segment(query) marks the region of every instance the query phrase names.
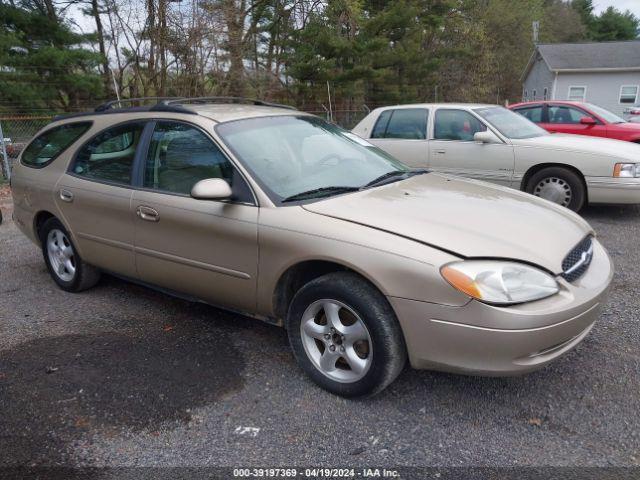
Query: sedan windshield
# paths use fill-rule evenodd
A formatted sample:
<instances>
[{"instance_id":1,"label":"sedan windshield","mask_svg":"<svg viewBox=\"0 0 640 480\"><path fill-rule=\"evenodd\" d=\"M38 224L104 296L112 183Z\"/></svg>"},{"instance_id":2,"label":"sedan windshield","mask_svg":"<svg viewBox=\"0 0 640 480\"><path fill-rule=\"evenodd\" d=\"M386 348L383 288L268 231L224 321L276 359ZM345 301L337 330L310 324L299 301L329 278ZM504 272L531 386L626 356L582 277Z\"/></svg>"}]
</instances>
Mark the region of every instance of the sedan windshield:
<instances>
[{"instance_id":1,"label":"sedan windshield","mask_svg":"<svg viewBox=\"0 0 640 480\"><path fill-rule=\"evenodd\" d=\"M610 123L626 123L626 121L622 118L607 110L596 105L590 104L586 104L587 108L588 108L594 113L599 116L607 122Z\"/></svg>"},{"instance_id":2,"label":"sedan windshield","mask_svg":"<svg viewBox=\"0 0 640 480\"><path fill-rule=\"evenodd\" d=\"M512 139L524 139L546 135L549 133L543 129L519 114L513 112L503 107L496 106L494 107L487 107L476 109L474 111L506 137Z\"/></svg>"},{"instance_id":3,"label":"sedan windshield","mask_svg":"<svg viewBox=\"0 0 640 480\"><path fill-rule=\"evenodd\" d=\"M251 172L264 189L279 201L288 201L322 197L357 190L381 179L401 179L410 173L409 168L372 145L353 134L313 116L271 116L234 121L218 125L215 129L239 159Z\"/></svg>"}]
</instances>

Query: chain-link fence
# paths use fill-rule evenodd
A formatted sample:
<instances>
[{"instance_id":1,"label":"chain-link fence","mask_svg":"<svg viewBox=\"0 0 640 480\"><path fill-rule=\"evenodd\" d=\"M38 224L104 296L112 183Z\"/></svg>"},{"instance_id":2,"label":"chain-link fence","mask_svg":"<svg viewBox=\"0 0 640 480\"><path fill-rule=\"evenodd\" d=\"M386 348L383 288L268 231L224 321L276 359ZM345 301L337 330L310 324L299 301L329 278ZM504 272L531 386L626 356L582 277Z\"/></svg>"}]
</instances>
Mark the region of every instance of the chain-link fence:
<instances>
[{"instance_id":1,"label":"chain-link fence","mask_svg":"<svg viewBox=\"0 0 640 480\"><path fill-rule=\"evenodd\" d=\"M49 115L45 116L41 115L33 116L20 115L22 116L0 116L0 155L2 155L2 174L5 180L10 178L10 170L13 162L18 156L22 150L30 140L39 130L52 121L53 116Z\"/></svg>"}]
</instances>

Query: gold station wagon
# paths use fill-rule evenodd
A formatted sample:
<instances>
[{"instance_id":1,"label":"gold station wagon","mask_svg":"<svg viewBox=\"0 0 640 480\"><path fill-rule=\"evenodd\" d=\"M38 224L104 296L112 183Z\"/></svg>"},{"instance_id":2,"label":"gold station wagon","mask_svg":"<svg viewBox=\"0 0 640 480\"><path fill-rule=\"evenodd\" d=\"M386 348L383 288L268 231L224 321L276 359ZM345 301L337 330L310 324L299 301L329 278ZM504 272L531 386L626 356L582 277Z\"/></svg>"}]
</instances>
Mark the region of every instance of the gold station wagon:
<instances>
[{"instance_id":1,"label":"gold station wagon","mask_svg":"<svg viewBox=\"0 0 640 480\"><path fill-rule=\"evenodd\" d=\"M358 137L309 114L265 102L236 99L163 99L152 105L124 108L117 102L108 103L93 112L58 119L42 130L23 152L13 172L14 219L21 230L41 248L52 279L65 291L77 292L95 285L103 271L286 327L293 352L302 369L321 387L343 396L373 395L397 378L408 360L413 367L486 375L516 374L539 368L575 347L593 328L613 275L611 260L587 223L568 209L512 189L410 168Z\"/></svg>"}]
</instances>

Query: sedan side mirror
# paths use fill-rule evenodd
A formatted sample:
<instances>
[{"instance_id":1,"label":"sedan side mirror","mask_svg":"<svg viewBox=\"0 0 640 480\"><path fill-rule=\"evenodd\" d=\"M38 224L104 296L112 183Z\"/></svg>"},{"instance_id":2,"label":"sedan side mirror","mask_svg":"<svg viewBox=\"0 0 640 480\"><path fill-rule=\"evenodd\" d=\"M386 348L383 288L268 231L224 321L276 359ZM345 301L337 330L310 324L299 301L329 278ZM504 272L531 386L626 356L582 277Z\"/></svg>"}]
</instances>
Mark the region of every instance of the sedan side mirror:
<instances>
[{"instance_id":1,"label":"sedan side mirror","mask_svg":"<svg viewBox=\"0 0 640 480\"><path fill-rule=\"evenodd\" d=\"M225 180L218 178L210 178L198 181L192 188L191 192L191 196L196 199L209 200L218 200L227 199L232 196L232 191L230 186Z\"/></svg>"},{"instance_id":2,"label":"sedan side mirror","mask_svg":"<svg viewBox=\"0 0 640 480\"><path fill-rule=\"evenodd\" d=\"M584 116L580 118L580 123L584 125L594 125L597 123L595 119L589 116Z\"/></svg>"},{"instance_id":3,"label":"sedan side mirror","mask_svg":"<svg viewBox=\"0 0 640 480\"><path fill-rule=\"evenodd\" d=\"M488 144L495 143L501 143L500 139L491 131L487 130L488 131L476 132L474 135L474 141L478 143Z\"/></svg>"}]
</instances>

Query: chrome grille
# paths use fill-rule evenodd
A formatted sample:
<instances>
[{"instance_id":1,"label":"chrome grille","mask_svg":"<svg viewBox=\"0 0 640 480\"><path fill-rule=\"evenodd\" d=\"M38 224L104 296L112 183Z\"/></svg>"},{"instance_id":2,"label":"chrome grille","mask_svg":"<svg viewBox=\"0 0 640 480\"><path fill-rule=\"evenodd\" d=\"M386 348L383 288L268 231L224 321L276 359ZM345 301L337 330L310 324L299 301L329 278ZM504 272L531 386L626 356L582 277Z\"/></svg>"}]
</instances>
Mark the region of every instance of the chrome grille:
<instances>
[{"instance_id":1,"label":"chrome grille","mask_svg":"<svg viewBox=\"0 0 640 480\"><path fill-rule=\"evenodd\" d=\"M587 236L577 245L569 253L562 262L562 277L566 279L569 282L573 282L582 276L588 268L591 262L593 254L593 236Z\"/></svg>"}]
</instances>

